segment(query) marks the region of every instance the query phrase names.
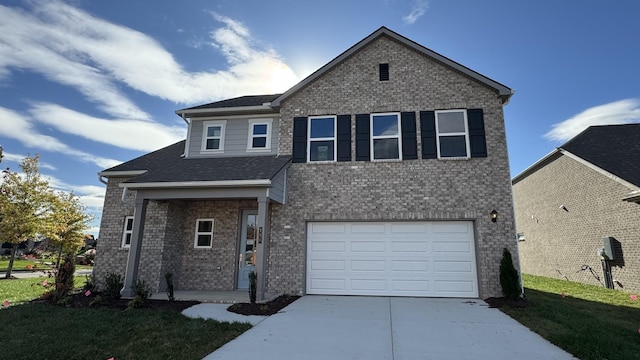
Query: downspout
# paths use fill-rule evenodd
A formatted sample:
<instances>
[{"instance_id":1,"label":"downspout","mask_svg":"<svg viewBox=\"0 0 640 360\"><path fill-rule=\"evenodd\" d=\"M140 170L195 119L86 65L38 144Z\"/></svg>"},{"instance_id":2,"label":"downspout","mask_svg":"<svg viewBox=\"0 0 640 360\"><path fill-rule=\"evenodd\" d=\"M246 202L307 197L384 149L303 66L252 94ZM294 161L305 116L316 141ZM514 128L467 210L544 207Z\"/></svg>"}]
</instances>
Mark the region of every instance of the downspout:
<instances>
[{"instance_id":1,"label":"downspout","mask_svg":"<svg viewBox=\"0 0 640 360\"><path fill-rule=\"evenodd\" d=\"M98 174L98 178L99 182L103 183L104 185L108 185L108 182L103 179L104 177L102 175Z\"/></svg>"},{"instance_id":2,"label":"downspout","mask_svg":"<svg viewBox=\"0 0 640 360\"><path fill-rule=\"evenodd\" d=\"M123 203L130 206L135 207L135 203L127 200L126 198L128 194L128 188L124 186L121 199L122 203Z\"/></svg>"}]
</instances>

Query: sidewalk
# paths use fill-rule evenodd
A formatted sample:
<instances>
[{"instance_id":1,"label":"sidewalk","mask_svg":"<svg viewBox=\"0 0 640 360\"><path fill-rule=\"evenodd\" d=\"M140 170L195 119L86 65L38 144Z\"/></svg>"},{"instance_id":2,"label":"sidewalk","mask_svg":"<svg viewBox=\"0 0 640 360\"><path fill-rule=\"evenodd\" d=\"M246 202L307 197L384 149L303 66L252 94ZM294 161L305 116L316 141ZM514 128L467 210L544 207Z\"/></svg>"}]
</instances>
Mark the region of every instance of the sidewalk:
<instances>
[{"instance_id":1,"label":"sidewalk","mask_svg":"<svg viewBox=\"0 0 640 360\"><path fill-rule=\"evenodd\" d=\"M25 278L30 278L43 277L47 276L46 271L17 271L13 270L12 273L12 278L22 279ZM91 275L93 269L83 269L81 270L77 270L74 274L74 276L84 276ZM4 271L0 276L3 278L7 275Z\"/></svg>"}]
</instances>

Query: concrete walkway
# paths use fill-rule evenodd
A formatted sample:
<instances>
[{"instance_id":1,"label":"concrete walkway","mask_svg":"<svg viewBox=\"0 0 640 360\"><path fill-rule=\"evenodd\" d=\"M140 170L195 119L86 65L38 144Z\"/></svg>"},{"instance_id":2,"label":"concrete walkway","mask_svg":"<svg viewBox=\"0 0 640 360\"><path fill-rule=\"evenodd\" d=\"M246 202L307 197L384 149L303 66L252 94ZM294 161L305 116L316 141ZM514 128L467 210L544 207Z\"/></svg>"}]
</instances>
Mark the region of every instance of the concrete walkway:
<instances>
[{"instance_id":1,"label":"concrete walkway","mask_svg":"<svg viewBox=\"0 0 640 360\"><path fill-rule=\"evenodd\" d=\"M548 342L498 310L489 308L482 300L415 298L328 296L305 296L287 307L282 312L264 319L251 329L205 358L209 360L220 359L253 360L257 357L263 360L294 359L298 360L343 359L392 359L396 360L423 359L516 359L520 360L557 359L574 359L571 355Z\"/></svg>"}]
</instances>

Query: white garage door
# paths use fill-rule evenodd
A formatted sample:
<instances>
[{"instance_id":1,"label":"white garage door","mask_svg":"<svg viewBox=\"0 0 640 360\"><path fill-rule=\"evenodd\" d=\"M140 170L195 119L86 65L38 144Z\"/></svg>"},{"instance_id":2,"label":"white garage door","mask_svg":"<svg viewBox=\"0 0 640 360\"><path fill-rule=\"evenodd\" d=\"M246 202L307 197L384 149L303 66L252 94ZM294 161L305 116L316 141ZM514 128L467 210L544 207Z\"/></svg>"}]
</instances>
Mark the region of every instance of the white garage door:
<instances>
[{"instance_id":1,"label":"white garage door","mask_svg":"<svg viewBox=\"0 0 640 360\"><path fill-rule=\"evenodd\" d=\"M408 296L449 297L478 297L478 292L473 229L472 221L447 221L443 222L316 222L308 223L307 234L307 294Z\"/></svg>"}]
</instances>

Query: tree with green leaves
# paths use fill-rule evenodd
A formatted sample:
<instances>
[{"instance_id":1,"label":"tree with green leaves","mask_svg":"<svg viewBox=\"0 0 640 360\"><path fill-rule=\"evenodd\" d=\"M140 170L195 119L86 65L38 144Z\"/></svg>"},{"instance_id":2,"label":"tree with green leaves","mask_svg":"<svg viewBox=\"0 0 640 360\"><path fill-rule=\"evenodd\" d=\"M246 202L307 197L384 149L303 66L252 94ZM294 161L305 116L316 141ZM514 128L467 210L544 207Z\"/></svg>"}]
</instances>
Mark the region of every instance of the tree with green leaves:
<instances>
[{"instance_id":1,"label":"tree with green leaves","mask_svg":"<svg viewBox=\"0 0 640 360\"><path fill-rule=\"evenodd\" d=\"M55 196L47 181L40 176L39 169L39 155L27 157L20 163L21 173L4 170L0 187L0 242L8 242L12 244L10 260L5 277L10 279L17 250L20 243L41 233L46 228L50 210L51 201Z\"/></svg>"},{"instance_id":2,"label":"tree with green leaves","mask_svg":"<svg viewBox=\"0 0 640 360\"><path fill-rule=\"evenodd\" d=\"M519 274L514 265L511 253L507 248L504 248L499 270L500 270L500 282L503 295L509 300L516 300L522 295L522 291Z\"/></svg>"},{"instance_id":3,"label":"tree with green leaves","mask_svg":"<svg viewBox=\"0 0 640 360\"><path fill-rule=\"evenodd\" d=\"M74 255L77 250L84 244L85 232L89 227L89 222L94 218L86 212L86 208L80 203L80 198L73 193L58 192L52 197L50 205L50 210L47 214L43 234L49 241L53 245L59 249L57 263L59 266L62 253Z\"/></svg>"}]
</instances>

